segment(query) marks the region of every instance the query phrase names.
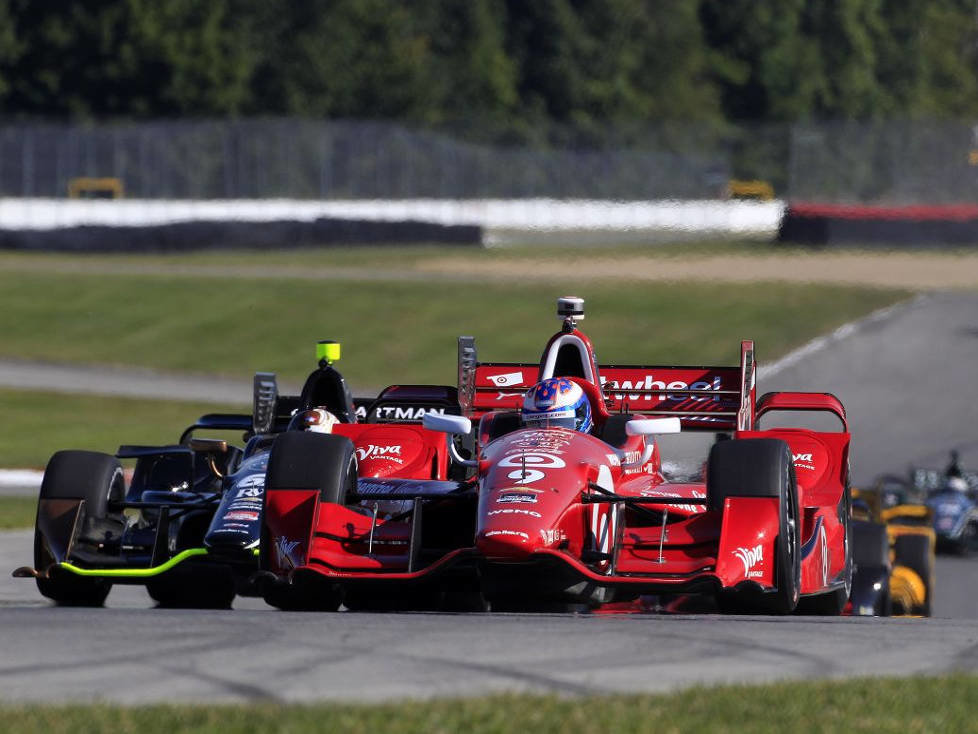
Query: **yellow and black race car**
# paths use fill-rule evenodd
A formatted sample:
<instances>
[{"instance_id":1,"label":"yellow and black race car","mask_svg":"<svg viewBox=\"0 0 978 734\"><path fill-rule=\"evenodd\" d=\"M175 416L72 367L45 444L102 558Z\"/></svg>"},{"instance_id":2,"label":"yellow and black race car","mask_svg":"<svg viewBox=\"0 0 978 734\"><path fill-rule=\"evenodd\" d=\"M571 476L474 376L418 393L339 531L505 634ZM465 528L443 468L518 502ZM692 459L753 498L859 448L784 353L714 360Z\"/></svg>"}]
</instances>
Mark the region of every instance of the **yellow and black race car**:
<instances>
[{"instance_id":1,"label":"yellow and black race car","mask_svg":"<svg viewBox=\"0 0 978 734\"><path fill-rule=\"evenodd\" d=\"M923 503L923 497L916 497L910 484L897 477L886 475L879 478L871 489L853 489L853 512L852 533L854 569L850 608L852 615L882 616L897 615L930 616L933 591L936 541L933 525L933 511Z\"/></svg>"}]
</instances>

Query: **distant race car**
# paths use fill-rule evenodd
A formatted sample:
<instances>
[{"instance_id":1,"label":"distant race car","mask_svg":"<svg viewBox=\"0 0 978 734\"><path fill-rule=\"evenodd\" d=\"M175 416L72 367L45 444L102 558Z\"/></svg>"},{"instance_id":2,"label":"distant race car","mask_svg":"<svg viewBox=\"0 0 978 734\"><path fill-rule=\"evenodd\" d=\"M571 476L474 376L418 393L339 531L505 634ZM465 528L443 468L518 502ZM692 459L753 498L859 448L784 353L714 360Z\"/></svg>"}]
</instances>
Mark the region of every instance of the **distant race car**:
<instances>
[{"instance_id":1,"label":"distant race car","mask_svg":"<svg viewBox=\"0 0 978 734\"><path fill-rule=\"evenodd\" d=\"M207 414L185 430L176 446L122 446L114 456L90 451L58 451L48 463L41 485L35 535L34 566L17 569L14 576L34 577L42 594L61 604L95 606L103 604L113 584L145 585L151 597L163 606L194 607L229 607L236 593L256 594L251 579L258 569L262 504L269 451L279 438L292 447L309 435L300 430L287 430L294 416L318 407L328 409L339 421L339 427L355 424L358 406L365 419L412 416L416 423L426 410L459 412L455 388L390 387L375 399L353 401L344 379L331 363L339 357L339 344L322 342L317 348L320 365L308 377L299 396L279 396L274 374L256 374L253 415ZM378 475L403 469L406 453L391 450L390 427L373 423L359 429L361 468ZM199 430L244 432L245 446L236 447L223 440L194 437ZM127 488L120 459L136 459L131 480ZM407 428L408 432L425 434L418 424Z\"/></svg>"},{"instance_id":2,"label":"distant race car","mask_svg":"<svg viewBox=\"0 0 978 734\"><path fill-rule=\"evenodd\" d=\"M906 480L893 476L881 476L870 489L853 490L853 507L852 544L855 569L849 611L855 615L878 616L930 616L935 581L934 574L936 538L932 525L933 511L923 503L923 498Z\"/></svg>"},{"instance_id":3,"label":"distant race car","mask_svg":"<svg viewBox=\"0 0 978 734\"><path fill-rule=\"evenodd\" d=\"M965 555L978 551L978 471L962 471L958 465L956 452L952 452L950 464L946 469L911 468L910 473L912 484L917 490L927 494L926 502L933 512L938 551Z\"/></svg>"},{"instance_id":4,"label":"distant race car","mask_svg":"<svg viewBox=\"0 0 978 734\"><path fill-rule=\"evenodd\" d=\"M266 481L261 559L265 599L279 607L337 608L343 600L429 600L468 594L488 601L493 609L538 608L561 602L598 606L650 594L704 594L715 596L723 611L840 614L849 598L852 568L849 541L848 432L844 408L834 396L821 393L771 393L756 401L753 343L742 342L739 367L599 367L589 340L576 326L584 316L582 299L564 298L557 305L564 327L548 341L539 363L478 363L472 338L459 340L459 400L464 416L427 414L423 426L462 438L471 434L471 420L478 420L473 459L465 459L452 441L433 442L418 434L412 456L425 447L431 468L410 478L370 479L357 474L356 426L341 427L351 435L297 436L272 446ZM526 426L518 410L528 387L555 376L585 395L595 426L589 433L558 426ZM663 477L656 435L682 430L714 432L725 438L711 447L705 482L669 482ZM827 411L841 422L840 432L758 427L760 418L797 410ZM474 476L444 481L448 459ZM387 442L405 452L406 434Z\"/></svg>"}]
</instances>

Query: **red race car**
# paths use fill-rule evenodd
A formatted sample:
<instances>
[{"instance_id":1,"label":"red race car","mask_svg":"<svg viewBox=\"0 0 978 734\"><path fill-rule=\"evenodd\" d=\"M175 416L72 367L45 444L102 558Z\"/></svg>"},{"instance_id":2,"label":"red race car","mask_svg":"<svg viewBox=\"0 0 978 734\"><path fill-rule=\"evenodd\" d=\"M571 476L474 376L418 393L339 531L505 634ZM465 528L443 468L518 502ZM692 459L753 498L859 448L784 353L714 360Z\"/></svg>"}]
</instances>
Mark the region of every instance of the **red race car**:
<instances>
[{"instance_id":1,"label":"red race car","mask_svg":"<svg viewBox=\"0 0 978 734\"><path fill-rule=\"evenodd\" d=\"M337 608L343 598L354 609L368 600L409 605L464 594L487 600L495 609L562 603L596 606L651 595L709 594L723 611L839 614L848 599L852 572L849 544L848 432L844 408L834 396L821 393L771 393L756 401L753 344L743 341L739 367L647 367L598 365L590 341L576 326L584 316L582 299L562 298L557 305L564 327L548 341L538 364L479 363L471 337L459 338L459 415L428 413L421 427L389 426L390 436L370 450L344 434L369 428L353 424L324 437L299 434L273 448L266 481L262 562L267 600L275 606ZM683 430L718 434L707 459L705 481L670 481L663 475L656 435ZM793 428L758 429L757 421L778 411L825 411L842 422L839 433ZM363 464L384 455L402 462L373 479ZM458 441L471 440L471 420L479 420L469 459Z\"/></svg>"}]
</instances>

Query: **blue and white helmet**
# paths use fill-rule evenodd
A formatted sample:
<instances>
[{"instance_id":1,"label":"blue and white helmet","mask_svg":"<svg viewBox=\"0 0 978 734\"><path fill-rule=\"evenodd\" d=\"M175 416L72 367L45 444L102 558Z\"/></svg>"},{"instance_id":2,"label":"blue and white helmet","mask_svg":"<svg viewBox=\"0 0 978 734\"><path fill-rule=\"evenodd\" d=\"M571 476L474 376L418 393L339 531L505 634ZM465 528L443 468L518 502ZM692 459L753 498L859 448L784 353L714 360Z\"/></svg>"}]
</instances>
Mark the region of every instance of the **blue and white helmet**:
<instances>
[{"instance_id":1,"label":"blue and white helmet","mask_svg":"<svg viewBox=\"0 0 978 734\"><path fill-rule=\"evenodd\" d=\"M593 426L592 414L589 399L580 386L567 378L549 378L538 383L526 392L521 414L524 424L531 427L550 427L557 426L589 433Z\"/></svg>"}]
</instances>

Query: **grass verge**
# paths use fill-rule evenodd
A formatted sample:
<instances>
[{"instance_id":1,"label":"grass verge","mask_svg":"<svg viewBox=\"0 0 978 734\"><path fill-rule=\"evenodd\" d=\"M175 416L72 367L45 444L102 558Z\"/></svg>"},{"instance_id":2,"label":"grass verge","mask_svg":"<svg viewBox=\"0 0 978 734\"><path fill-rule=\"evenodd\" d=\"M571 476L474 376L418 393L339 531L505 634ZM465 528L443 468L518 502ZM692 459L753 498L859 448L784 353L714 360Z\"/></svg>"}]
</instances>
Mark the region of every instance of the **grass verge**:
<instances>
[{"instance_id":1,"label":"grass verge","mask_svg":"<svg viewBox=\"0 0 978 734\"><path fill-rule=\"evenodd\" d=\"M0 467L43 468L52 454L59 449L83 449L114 453L120 444L136 444L159 445L176 443L182 431L202 414L212 412L250 412L250 405L233 406L145 400L127 398L11 390L0 390L0 403L3 419L0 423Z\"/></svg>"},{"instance_id":2,"label":"grass verge","mask_svg":"<svg viewBox=\"0 0 978 734\"><path fill-rule=\"evenodd\" d=\"M180 732L206 732L239 733L320 731L361 733L373 732L438 734L448 732L497 733L529 730L538 734L573 732L775 732L893 732L972 731L978 708L978 676L952 675L932 678L874 679L789 683L755 686L700 687L673 694L563 698L552 696L508 695L468 699L364 705L349 704L125 707L108 705L0 707L0 721L8 734L43 731L52 734L98 731L140 734Z\"/></svg>"},{"instance_id":3,"label":"grass verge","mask_svg":"<svg viewBox=\"0 0 978 734\"><path fill-rule=\"evenodd\" d=\"M37 497L5 496L0 496L0 530L25 529L34 527L37 505Z\"/></svg>"},{"instance_id":4,"label":"grass verge","mask_svg":"<svg viewBox=\"0 0 978 734\"><path fill-rule=\"evenodd\" d=\"M819 334L908 295L906 291L820 285L763 284L735 287L691 282L650 284L587 282L582 265L582 278L571 282L522 284L495 283L478 285L440 281L403 281L367 282L237 278L184 278L80 273L0 272L0 356L66 362L125 365L247 376L257 370L273 370L286 379L301 380L313 365L312 346L317 339L331 338L344 342L343 370L354 387L416 382L455 383L455 339L460 334L476 335L481 358L498 361L534 361L556 325L553 315L555 297L574 292L587 298L588 318L585 326L603 362L631 364L735 363L740 338L754 338L761 362L775 358Z\"/></svg>"}]
</instances>

